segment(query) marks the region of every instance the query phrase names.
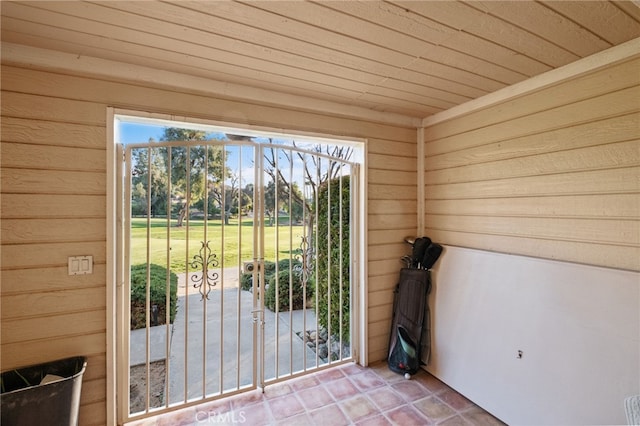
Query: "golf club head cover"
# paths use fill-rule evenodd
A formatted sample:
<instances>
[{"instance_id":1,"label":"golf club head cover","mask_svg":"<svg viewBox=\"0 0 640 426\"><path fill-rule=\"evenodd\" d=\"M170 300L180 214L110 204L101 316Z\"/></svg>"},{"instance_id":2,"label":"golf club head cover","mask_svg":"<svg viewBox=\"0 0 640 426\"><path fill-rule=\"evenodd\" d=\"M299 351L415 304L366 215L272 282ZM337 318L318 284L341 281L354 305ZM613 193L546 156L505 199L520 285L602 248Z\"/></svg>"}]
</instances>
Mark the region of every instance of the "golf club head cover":
<instances>
[{"instance_id":1,"label":"golf club head cover","mask_svg":"<svg viewBox=\"0 0 640 426\"><path fill-rule=\"evenodd\" d=\"M422 261L426 253L426 251L431 242L430 238L426 237L420 237L415 240L413 247L412 255L413 263L413 267L417 268Z\"/></svg>"},{"instance_id":2,"label":"golf club head cover","mask_svg":"<svg viewBox=\"0 0 640 426\"><path fill-rule=\"evenodd\" d=\"M431 243L427 248L423 259L421 265L423 269L431 269L438 259L443 251L443 247L439 244L435 243Z\"/></svg>"}]
</instances>

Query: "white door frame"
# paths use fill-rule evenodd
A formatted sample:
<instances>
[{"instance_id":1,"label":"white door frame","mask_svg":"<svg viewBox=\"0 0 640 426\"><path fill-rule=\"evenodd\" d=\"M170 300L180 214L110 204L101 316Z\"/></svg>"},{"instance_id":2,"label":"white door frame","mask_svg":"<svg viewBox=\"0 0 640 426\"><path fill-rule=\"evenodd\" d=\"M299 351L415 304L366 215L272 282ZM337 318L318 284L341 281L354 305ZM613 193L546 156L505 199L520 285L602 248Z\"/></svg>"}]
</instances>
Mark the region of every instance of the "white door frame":
<instances>
[{"instance_id":1,"label":"white door frame","mask_svg":"<svg viewBox=\"0 0 640 426\"><path fill-rule=\"evenodd\" d=\"M119 424L123 421L119 417L118 408L128 396L117 392L117 362L129 356L122 346L117 344L118 331L120 326L117 313L118 301L123 297L124 273L117 268L117 257L123 246L119 231L122 224L119 220L123 207L122 202L118 202L117 195L122 193L122 186L121 154L115 145L119 137L115 122L116 116L126 116L135 117L142 121L147 120L176 121L176 117L166 114L136 111L108 107L106 112L107 118L107 174L107 201L106 282L106 378L107 392L106 396L107 424ZM243 133L252 132L257 135L270 134L280 136L301 137L358 144L361 151L358 196L358 211L353 213L359 217L356 241L358 245L353 261L355 282L354 294L357 302L354 308L353 334L354 344L354 360L365 367L368 363L367 324L368 324L366 279L367 273L367 218L366 214L367 196L367 167L364 161L367 157L367 144L365 139L337 137L313 132L287 131L283 129L244 125L185 117L180 117L181 122L225 127L232 132L239 130Z\"/></svg>"}]
</instances>

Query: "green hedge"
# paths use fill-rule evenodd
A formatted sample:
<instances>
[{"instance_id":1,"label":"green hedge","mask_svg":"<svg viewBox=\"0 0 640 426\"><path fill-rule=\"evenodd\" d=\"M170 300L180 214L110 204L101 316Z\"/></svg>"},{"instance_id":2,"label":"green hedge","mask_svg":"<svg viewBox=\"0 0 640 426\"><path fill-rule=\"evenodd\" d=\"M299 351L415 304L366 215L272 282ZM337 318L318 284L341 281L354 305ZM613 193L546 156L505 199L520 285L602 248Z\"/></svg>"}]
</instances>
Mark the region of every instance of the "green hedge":
<instances>
[{"instance_id":1,"label":"green hedge","mask_svg":"<svg viewBox=\"0 0 640 426\"><path fill-rule=\"evenodd\" d=\"M147 264L140 264L131 266L131 329L146 328L146 297L147 275ZM166 292L167 270L166 268L156 264L150 264L150 307L154 304L158 306L158 324L166 324ZM173 323L177 309L177 283L178 279L176 273L170 272L170 322Z\"/></svg>"},{"instance_id":2,"label":"green hedge","mask_svg":"<svg viewBox=\"0 0 640 426\"><path fill-rule=\"evenodd\" d=\"M318 319L320 324L327 329L331 329L331 334L335 336L341 333L341 339L345 342L350 342L350 276L349 271L350 255L350 216L349 212L350 200L350 180L347 176L340 179L333 179L319 188L317 209L318 215L317 238L320 243L316 255L319 273L316 279L319 294L318 303ZM340 193L340 182L342 182L342 202L339 201ZM340 206L342 206L342 224L340 224ZM342 271L342 286L339 285L339 279ZM326 236L330 236L330 244L325 243L329 240ZM342 289L342 304L340 304L341 291ZM331 283L329 296L329 278ZM329 203L329 191L331 198L331 203ZM342 247L342 258L339 256ZM342 320L342 328L339 327Z\"/></svg>"}]
</instances>

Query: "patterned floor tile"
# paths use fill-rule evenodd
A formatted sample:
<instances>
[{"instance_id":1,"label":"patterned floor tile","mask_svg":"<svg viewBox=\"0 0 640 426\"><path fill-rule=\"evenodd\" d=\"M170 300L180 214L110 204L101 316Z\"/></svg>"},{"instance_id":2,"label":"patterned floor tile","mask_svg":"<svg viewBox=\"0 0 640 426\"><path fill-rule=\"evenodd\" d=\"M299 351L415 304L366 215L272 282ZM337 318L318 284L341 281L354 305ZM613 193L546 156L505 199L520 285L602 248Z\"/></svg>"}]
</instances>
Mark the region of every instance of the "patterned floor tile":
<instances>
[{"instance_id":1,"label":"patterned floor tile","mask_svg":"<svg viewBox=\"0 0 640 426\"><path fill-rule=\"evenodd\" d=\"M425 397L431 394L423 387L417 383L413 381L404 381L402 382L394 383L391 387L407 401L409 402L417 400Z\"/></svg>"},{"instance_id":2,"label":"patterned floor tile","mask_svg":"<svg viewBox=\"0 0 640 426\"><path fill-rule=\"evenodd\" d=\"M183 409L171 415L171 417L164 416L160 416L156 424L158 426L190 426L196 423L197 419L197 410L193 407Z\"/></svg>"},{"instance_id":3,"label":"patterned floor tile","mask_svg":"<svg viewBox=\"0 0 640 426\"><path fill-rule=\"evenodd\" d=\"M157 424L158 419L154 417L155 418L148 418L146 419L133 421L129 423L127 423L127 426L156 426Z\"/></svg>"},{"instance_id":4,"label":"patterned floor tile","mask_svg":"<svg viewBox=\"0 0 640 426\"><path fill-rule=\"evenodd\" d=\"M293 390L289 384L285 383L278 383L274 385L268 386L264 389L264 396L269 399L271 398L275 398L292 393Z\"/></svg>"},{"instance_id":5,"label":"patterned floor tile","mask_svg":"<svg viewBox=\"0 0 640 426\"><path fill-rule=\"evenodd\" d=\"M339 403L340 406L351 422L356 422L365 418L370 417L379 412L373 403L364 395L361 394Z\"/></svg>"},{"instance_id":6,"label":"patterned floor tile","mask_svg":"<svg viewBox=\"0 0 640 426\"><path fill-rule=\"evenodd\" d=\"M403 376L390 370L386 363L379 363L374 366L371 370L380 377L386 382L389 383L405 380Z\"/></svg>"},{"instance_id":7,"label":"patterned floor tile","mask_svg":"<svg viewBox=\"0 0 640 426\"><path fill-rule=\"evenodd\" d=\"M444 383L433 376L425 372L421 372L415 376L415 380L422 385L431 392L435 394L452 389Z\"/></svg>"},{"instance_id":8,"label":"patterned floor tile","mask_svg":"<svg viewBox=\"0 0 640 426\"><path fill-rule=\"evenodd\" d=\"M197 414L202 415L201 413L224 413L229 412L232 408L232 404L231 399L221 399L210 402L202 404L196 407ZM250 403L248 402L242 405L247 405Z\"/></svg>"},{"instance_id":9,"label":"patterned floor tile","mask_svg":"<svg viewBox=\"0 0 640 426\"><path fill-rule=\"evenodd\" d=\"M394 423L398 425L413 425L418 426L435 424L419 413L416 409L409 405L405 405L396 408L384 414Z\"/></svg>"},{"instance_id":10,"label":"patterned floor tile","mask_svg":"<svg viewBox=\"0 0 640 426\"><path fill-rule=\"evenodd\" d=\"M275 422L276 425L281 426L305 426L313 424L313 421L310 415L306 412ZM253 423L247 423L245 424L253 426Z\"/></svg>"},{"instance_id":11,"label":"patterned floor tile","mask_svg":"<svg viewBox=\"0 0 640 426\"><path fill-rule=\"evenodd\" d=\"M320 382L315 375L310 375L294 380L291 384L294 390L298 390L310 388L318 385Z\"/></svg>"},{"instance_id":12,"label":"patterned floor tile","mask_svg":"<svg viewBox=\"0 0 640 426\"><path fill-rule=\"evenodd\" d=\"M345 416L337 404L332 404L310 412L314 424L319 425L328 425L335 426L346 425L350 424L349 420Z\"/></svg>"},{"instance_id":13,"label":"patterned floor tile","mask_svg":"<svg viewBox=\"0 0 640 426\"><path fill-rule=\"evenodd\" d=\"M433 376L422 370L407 380L402 376L391 371L385 363L377 363L367 369L353 364L339 366L289 381L267 386L264 392L256 390L150 418L128 423L127 426L187 426L209 424L234 425L238 424L304 426L309 425L330 426L351 425L365 426L414 425L418 426L434 424L445 426L505 426L502 422Z\"/></svg>"},{"instance_id":14,"label":"patterned floor tile","mask_svg":"<svg viewBox=\"0 0 640 426\"><path fill-rule=\"evenodd\" d=\"M217 424L235 424L260 425L264 426L273 424L274 419L266 402L262 401L251 405L234 409L228 413L219 416ZM213 418L210 422L201 422L202 425L213 424L216 423Z\"/></svg>"},{"instance_id":15,"label":"patterned floor tile","mask_svg":"<svg viewBox=\"0 0 640 426\"><path fill-rule=\"evenodd\" d=\"M383 415L381 414L375 415L377 416L367 418L356 423L356 426L390 426L394 425Z\"/></svg>"},{"instance_id":16,"label":"patterned floor tile","mask_svg":"<svg viewBox=\"0 0 640 426\"><path fill-rule=\"evenodd\" d=\"M450 407L436 396L431 396L415 402L414 401L413 406L430 419L436 422L443 420L454 415L456 412Z\"/></svg>"},{"instance_id":17,"label":"patterned floor tile","mask_svg":"<svg viewBox=\"0 0 640 426\"><path fill-rule=\"evenodd\" d=\"M346 378L341 378L343 379L336 380L325 385L325 387L334 398L338 401L354 396L359 393L358 389L354 386L350 380Z\"/></svg>"},{"instance_id":18,"label":"patterned floor tile","mask_svg":"<svg viewBox=\"0 0 640 426\"><path fill-rule=\"evenodd\" d=\"M468 410L461 414L463 418L468 421L472 424L478 426L503 426L506 424L501 421L490 414L483 410L479 407L474 407Z\"/></svg>"},{"instance_id":19,"label":"patterned floor tile","mask_svg":"<svg viewBox=\"0 0 640 426\"><path fill-rule=\"evenodd\" d=\"M343 366L339 367L342 372L346 375L348 376L357 374L363 372L367 370L366 368L354 363L350 363Z\"/></svg>"},{"instance_id":20,"label":"patterned floor tile","mask_svg":"<svg viewBox=\"0 0 640 426\"><path fill-rule=\"evenodd\" d=\"M237 409L245 407L256 403L261 402L265 399L265 395L260 389L256 389L230 398L230 404L233 409Z\"/></svg>"},{"instance_id":21,"label":"patterned floor tile","mask_svg":"<svg viewBox=\"0 0 640 426\"><path fill-rule=\"evenodd\" d=\"M367 396L379 407L381 411L385 411L397 406L405 404L404 399L399 395L389 386L384 387L380 388L367 392Z\"/></svg>"},{"instance_id":22,"label":"patterned floor tile","mask_svg":"<svg viewBox=\"0 0 640 426\"><path fill-rule=\"evenodd\" d=\"M454 416L437 423L438 426L473 426L469 422L464 419L461 415L456 415Z\"/></svg>"},{"instance_id":23,"label":"patterned floor tile","mask_svg":"<svg viewBox=\"0 0 640 426\"><path fill-rule=\"evenodd\" d=\"M286 395L278 398L272 399L268 401L269 407L274 418L278 420L293 416L301 413L306 410L296 396L292 394L293 395Z\"/></svg>"},{"instance_id":24,"label":"patterned floor tile","mask_svg":"<svg viewBox=\"0 0 640 426\"><path fill-rule=\"evenodd\" d=\"M319 382L324 384L325 383L343 378L345 377L340 368L329 368L331 369L324 370L315 374Z\"/></svg>"},{"instance_id":25,"label":"patterned floor tile","mask_svg":"<svg viewBox=\"0 0 640 426\"><path fill-rule=\"evenodd\" d=\"M460 411L464 411L474 406L473 402L472 402L457 392L451 389L448 389L443 392L438 394L438 397L445 402L455 410Z\"/></svg>"},{"instance_id":26,"label":"patterned floor tile","mask_svg":"<svg viewBox=\"0 0 640 426\"><path fill-rule=\"evenodd\" d=\"M315 386L315 387L298 391L296 394L302 402L302 403L307 410L312 410L330 404L334 402L333 398L325 388L324 386Z\"/></svg>"},{"instance_id":27,"label":"patterned floor tile","mask_svg":"<svg viewBox=\"0 0 640 426\"><path fill-rule=\"evenodd\" d=\"M386 385L386 383L377 375L372 372L365 371L354 375L350 376L350 380L354 383L359 390L365 391Z\"/></svg>"}]
</instances>

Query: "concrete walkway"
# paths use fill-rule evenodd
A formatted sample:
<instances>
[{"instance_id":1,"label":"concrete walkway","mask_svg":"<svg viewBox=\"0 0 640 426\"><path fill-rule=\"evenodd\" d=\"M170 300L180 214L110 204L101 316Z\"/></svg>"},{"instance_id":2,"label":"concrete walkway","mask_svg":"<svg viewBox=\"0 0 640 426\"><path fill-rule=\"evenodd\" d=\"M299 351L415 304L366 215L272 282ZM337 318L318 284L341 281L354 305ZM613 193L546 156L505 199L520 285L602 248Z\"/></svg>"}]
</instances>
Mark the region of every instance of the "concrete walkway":
<instances>
[{"instance_id":1,"label":"concrete walkway","mask_svg":"<svg viewBox=\"0 0 640 426\"><path fill-rule=\"evenodd\" d=\"M150 362L162 360L166 359L166 326L164 325L149 327L150 339ZM146 329L138 329L136 330L131 330L130 349L130 366L142 364L146 363ZM169 332L169 342L171 339L171 334L174 327L170 327Z\"/></svg>"},{"instance_id":2,"label":"concrete walkway","mask_svg":"<svg viewBox=\"0 0 640 426\"><path fill-rule=\"evenodd\" d=\"M261 353L252 349L262 347L259 338L259 323L253 322L253 294L238 288L237 279L228 286L226 277L224 289L210 290L209 300L205 299L192 287L188 289L189 295L185 296L184 277L179 286L178 308L174 323L170 327L170 349L167 373L169 377L169 398L171 403L185 400L185 385L188 399L201 397L203 393L212 394L219 393L221 384L224 391L234 390L252 383L255 369L257 384L260 373L257 368ZM265 379L273 378L284 375L302 370L316 365L316 354L304 344L297 332L316 329L314 311L306 310L306 321L302 310L276 314L265 308L264 316L265 368ZM166 337L166 326L150 327L151 361L165 359ZM131 331L131 366L146 361L146 329Z\"/></svg>"}]
</instances>

